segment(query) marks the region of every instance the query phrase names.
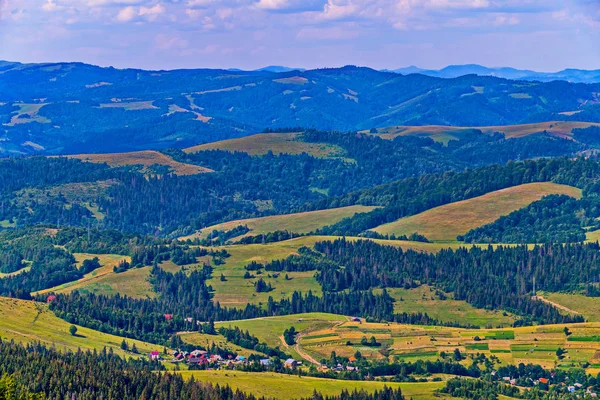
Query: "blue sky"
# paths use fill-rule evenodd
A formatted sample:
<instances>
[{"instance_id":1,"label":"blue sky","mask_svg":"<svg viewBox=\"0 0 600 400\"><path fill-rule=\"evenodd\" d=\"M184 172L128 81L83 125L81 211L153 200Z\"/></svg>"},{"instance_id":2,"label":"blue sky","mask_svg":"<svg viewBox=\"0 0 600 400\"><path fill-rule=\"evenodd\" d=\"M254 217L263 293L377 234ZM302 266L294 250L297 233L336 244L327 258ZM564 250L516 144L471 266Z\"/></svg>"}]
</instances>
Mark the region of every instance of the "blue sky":
<instances>
[{"instance_id":1,"label":"blue sky","mask_svg":"<svg viewBox=\"0 0 600 400\"><path fill-rule=\"evenodd\" d=\"M600 0L257 0L0 0L0 59L27 62L80 61L106 66L160 69L208 67L252 69L272 64L306 68L331 67L353 64L392 69L412 65L428 68L438 68L451 64L479 63L488 66L507 66L553 72L564 68L600 69Z\"/></svg>"}]
</instances>

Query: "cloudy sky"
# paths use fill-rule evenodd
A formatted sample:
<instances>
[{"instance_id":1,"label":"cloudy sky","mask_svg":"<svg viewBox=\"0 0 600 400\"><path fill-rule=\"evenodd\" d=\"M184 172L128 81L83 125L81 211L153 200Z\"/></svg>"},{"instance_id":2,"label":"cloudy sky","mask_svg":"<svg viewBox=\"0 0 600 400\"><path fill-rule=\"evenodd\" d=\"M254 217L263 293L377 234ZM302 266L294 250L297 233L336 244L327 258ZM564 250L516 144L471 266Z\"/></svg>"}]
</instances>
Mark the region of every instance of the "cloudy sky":
<instances>
[{"instance_id":1,"label":"cloudy sky","mask_svg":"<svg viewBox=\"0 0 600 400\"><path fill-rule=\"evenodd\" d=\"M600 69L600 0L0 0L0 59L27 62L80 61L106 66L162 69L207 67L252 69L268 65L282 65L311 68L340 66L350 64L392 69L412 65L428 68L438 68L451 64L479 63L488 66L508 66L554 72L564 68Z\"/></svg>"}]
</instances>

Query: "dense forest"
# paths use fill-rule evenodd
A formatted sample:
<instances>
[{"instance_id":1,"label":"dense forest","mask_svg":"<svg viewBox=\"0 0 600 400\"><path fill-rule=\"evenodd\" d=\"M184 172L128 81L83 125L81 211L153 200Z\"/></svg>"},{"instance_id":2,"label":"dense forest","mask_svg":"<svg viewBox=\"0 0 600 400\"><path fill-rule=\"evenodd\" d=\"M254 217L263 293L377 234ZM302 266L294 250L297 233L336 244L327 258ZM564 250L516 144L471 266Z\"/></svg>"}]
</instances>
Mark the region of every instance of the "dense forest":
<instances>
[{"instance_id":1,"label":"dense forest","mask_svg":"<svg viewBox=\"0 0 600 400\"><path fill-rule=\"evenodd\" d=\"M116 168L69 159L36 157L4 160L0 161L0 219L10 226L23 227L39 224L51 224L55 226L80 226L173 237L185 235L213 224L235 219L322 209L355 204L387 206L324 229L324 233L354 235L385 222L438 205L475 196L493 190L528 182L550 180L577 185L587 182L563 175L582 167L581 162L542 160L498 166L485 166L496 162L504 165L510 160L533 157L552 157L574 154L582 148L575 142L542 134L507 140L500 134L486 135L476 131L444 146L427 138L407 137L386 140L371 135L307 130L301 140L338 145L345 150L347 158L323 159L305 155L274 155L254 156L217 150L188 154L175 149L166 152L177 160L210 168L216 172L185 176L165 175L143 176L135 166Z\"/></svg>"}]
</instances>

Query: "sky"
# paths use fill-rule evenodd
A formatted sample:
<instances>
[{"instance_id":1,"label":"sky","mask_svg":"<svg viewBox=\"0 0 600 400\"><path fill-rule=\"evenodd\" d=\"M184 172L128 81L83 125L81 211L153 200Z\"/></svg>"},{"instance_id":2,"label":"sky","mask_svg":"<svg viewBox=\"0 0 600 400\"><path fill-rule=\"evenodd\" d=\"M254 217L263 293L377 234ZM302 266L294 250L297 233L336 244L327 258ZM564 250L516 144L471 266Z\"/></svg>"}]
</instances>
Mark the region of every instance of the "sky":
<instances>
[{"instance_id":1,"label":"sky","mask_svg":"<svg viewBox=\"0 0 600 400\"><path fill-rule=\"evenodd\" d=\"M505 66L551 72L567 68L600 69L600 0L0 0L0 60L27 62L77 61L119 68L170 69L181 68L229 68L252 69L273 65L308 68L335 67L351 64L381 69L394 69L411 65L435 69L454 64L476 63L491 67Z\"/></svg>"}]
</instances>

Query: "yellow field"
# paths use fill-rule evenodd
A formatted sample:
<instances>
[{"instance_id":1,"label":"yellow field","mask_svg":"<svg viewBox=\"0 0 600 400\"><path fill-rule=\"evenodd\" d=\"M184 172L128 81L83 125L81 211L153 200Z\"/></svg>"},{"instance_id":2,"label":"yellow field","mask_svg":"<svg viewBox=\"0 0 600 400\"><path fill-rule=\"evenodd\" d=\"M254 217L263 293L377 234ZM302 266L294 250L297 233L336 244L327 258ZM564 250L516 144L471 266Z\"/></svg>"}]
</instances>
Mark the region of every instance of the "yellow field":
<instances>
[{"instance_id":1,"label":"yellow field","mask_svg":"<svg viewBox=\"0 0 600 400\"><path fill-rule=\"evenodd\" d=\"M282 153L294 155L305 153L315 157L323 158L343 156L344 150L338 146L322 143L307 143L297 140L298 133L263 133L236 139L227 140L195 146L185 149L184 152L191 153L208 150L219 150L244 152L250 155L264 155L271 151L275 154L282 154Z\"/></svg>"},{"instance_id":2,"label":"yellow field","mask_svg":"<svg viewBox=\"0 0 600 400\"><path fill-rule=\"evenodd\" d=\"M178 162L168 156L156 151L147 150L143 151L119 153L87 154L69 155L68 158L76 158L87 162L98 163L106 163L112 167L118 167L132 165L141 165L147 168L155 164L170 167L173 172L177 175L191 175L201 173L212 172L211 170L203 167Z\"/></svg>"},{"instance_id":3,"label":"yellow field","mask_svg":"<svg viewBox=\"0 0 600 400\"><path fill-rule=\"evenodd\" d=\"M68 328L72 325L57 317L48 308L46 304L0 297L0 337L4 340L13 340L24 343L39 342L48 346L54 345L58 350L68 349L74 351L80 348L84 350L100 350L105 347L112 348L114 352L122 356L127 354L119 348L123 338L103 333L82 327L78 327L77 336L71 336ZM125 339L131 347L135 343L140 353L146 354L153 350L162 351L162 347L131 339Z\"/></svg>"},{"instance_id":4,"label":"yellow field","mask_svg":"<svg viewBox=\"0 0 600 400\"><path fill-rule=\"evenodd\" d=\"M250 236L269 233L279 230L285 230L296 233L309 233L319 228L336 223L345 218L351 217L358 213L367 213L376 207L355 205L351 206L331 209L307 212L247 219L231 221L211 226L201 230L191 235L179 238L183 240L197 238L206 239L213 230L226 231L231 230L240 225L247 226L250 230L247 234L231 239L234 241L246 236Z\"/></svg>"},{"instance_id":5,"label":"yellow field","mask_svg":"<svg viewBox=\"0 0 600 400\"><path fill-rule=\"evenodd\" d=\"M38 292L41 294L53 292L54 293L69 293L75 290L86 293L92 293L106 295L111 295L120 294L135 298L140 298L153 297L155 294L148 279L150 274L151 267L134 268L118 274L113 272L113 268L122 260L130 261L131 257L111 254L98 254L75 253L74 255L79 265L83 260L97 257L100 259L101 267L87 274L79 280L48 289Z\"/></svg>"},{"instance_id":6,"label":"yellow field","mask_svg":"<svg viewBox=\"0 0 600 400\"><path fill-rule=\"evenodd\" d=\"M178 373L190 380L192 376L195 380L222 385L228 384L234 389L253 394L258 397L264 396L268 398L285 399L304 397L310 397L315 390L329 396L340 394L345 389L350 391L363 389L370 392L381 389L385 386L401 389L406 398L411 398L415 400L429 400L445 396L439 395L434 396L434 392L444 386L445 382L405 383L362 381L348 381L317 378L271 373L256 373L235 371L212 370L208 371L183 371Z\"/></svg>"},{"instance_id":7,"label":"yellow field","mask_svg":"<svg viewBox=\"0 0 600 400\"><path fill-rule=\"evenodd\" d=\"M581 197L581 190L573 187L546 182L521 185L493 192L471 199L445 205L428 210L422 213L379 226L373 230L382 234L410 235L415 232L424 235L430 240L439 241L454 241L458 235L465 234L470 230L493 222L500 217L524 207L546 195L553 194L564 194L577 198Z\"/></svg>"},{"instance_id":8,"label":"yellow field","mask_svg":"<svg viewBox=\"0 0 600 400\"><path fill-rule=\"evenodd\" d=\"M507 138L518 138L523 137L544 131L555 136L565 138L572 138L572 130L578 128L586 128L590 126L600 126L598 123L586 122L577 122L552 121L548 122L500 126L466 127L434 125L424 126L395 126L377 129L377 135L386 139L392 139L398 136L414 136L431 137L433 140L446 143L450 140L458 140L463 132L467 130L478 129L487 134L498 132L504 133ZM363 131L363 133L369 133L369 131Z\"/></svg>"}]
</instances>

